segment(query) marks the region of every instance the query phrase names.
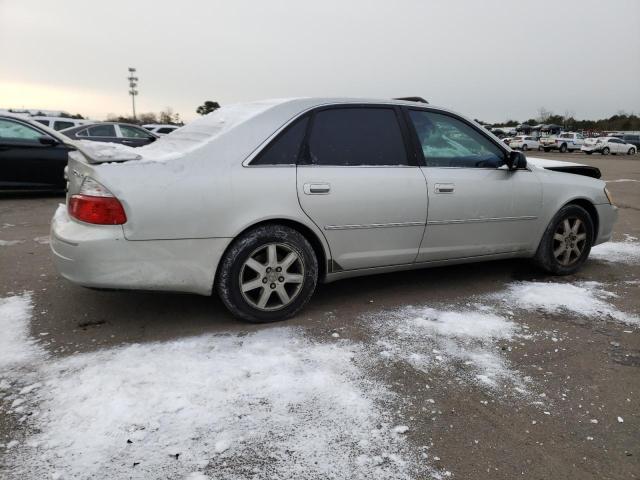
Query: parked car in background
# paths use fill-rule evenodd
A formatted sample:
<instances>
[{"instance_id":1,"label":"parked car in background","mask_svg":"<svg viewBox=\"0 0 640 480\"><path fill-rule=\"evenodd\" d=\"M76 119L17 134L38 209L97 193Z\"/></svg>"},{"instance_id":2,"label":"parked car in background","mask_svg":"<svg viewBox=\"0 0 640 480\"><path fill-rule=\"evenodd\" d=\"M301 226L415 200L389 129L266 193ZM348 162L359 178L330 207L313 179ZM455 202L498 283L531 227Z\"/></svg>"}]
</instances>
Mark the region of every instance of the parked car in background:
<instances>
[{"instance_id":1,"label":"parked car in background","mask_svg":"<svg viewBox=\"0 0 640 480\"><path fill-rule=\"evenodd\" d=\"M138 126L129 124L113 122L104 122L74 127L60 132L74 140L85 140L123 144L132 147L138 147L146 145L153 142L160 137Z\"/></svg>"},{"instance_id":2,"label":"parked car in background","mask_svg":"<svg viewBox=\"0 0 640 480\"><path fill-rule=\"evenodd\" d=\"M97 122L91 120L79 119L75 119L63 117L41 116L32 116L31 119L46 126L58 131L78 126L92 124Z\"/></svg>"},{"instance_id":3,"label":"parked car in background","mask_svg":"<svg viewBox=\"0 0 640 480\"><path fill-rule=\"evenodd\" d=\"M532 136L521 135L515 137L511 140L509 144L510 148L524 150L522 151L533 150L539 150L540 146L539 142Z\"/></svg>"},{"instance_id":4,"label":"parked car in background","mask_svg":"<svg viewBox=\"0 0 640 480\"><path fill-rule=\"evenodd\" d=\"M576 151L580 150L584 142L584 138L581 134L572 132L565 132L556 136L544 137L540 138L540 144L544 151L547 152L551 150L557 150L562 153Z\"/></svg>"},{"instance_id":5,"label":"parked car in background","mask_svg":"<svg viewBox=\"0 0 640 480\"><path fill-rule=\"evenodd\" d=\"M68 161L68 152L75 149L69 143L69 139L40 124L20 116L0 115L0 190L39 190L56 191L65 189L66 181L64 177L64 170Z\"/></svg>"},{"instance_id":6,"label":"parked car in background","mask_svg":"<svg viewBox=\"0 0 640 480\"><path fill-rule=\"evenodd\" d=\"M67 279L88 287L178 291L209 295L216 291L232 314L253 322L277 321L297 314L310 299L318 283L371 274L502 258L530 258L548 272L559 275L574 274L586 260L592 246L609 240L617 213L597 168L573 163L525 158L473 121L445 109L410 101L315 98L303 98L224 106L148 146L136 149L85 142L69 155L70 180L66 206L60 206L52 220L51 249L57 270Z\"/></svg>"},{"instance_id":7,"label":"parked car in background","mask_svg":"<svg viewBox=\"0 0 640 480\"><path fill-rule=\"evenodd\" d=\"M594 139L586 139L584 144L580 149L587 154L600 153L604 155L613 154L625 154L634 155L637 151L637 147L630 143L626 143L622 140L616 137L601 137Z\"/></svg>"},{"instance_id":8,"label":"parked car in background","mask_svg":"<svg viewBox=\"0 0 640 480\"><path fill-rule=\"evenodd\" d=\"M639 147L640 149L640 135L638 134L623 134L617 137L626 143L631 144L633 144L636 148L637 152Z\"/></svg>"},{"instance_id":9,"label":"parked car in background","mask_svg":"<svg viewBox=\"0 0 640 480\"><path fill-rule=\"evenodd\" d=\"M165 124L147 124L142 126L142 127L151 132L159 136L167 135L181 127L177 125Z\"/></svg>"}]
</instances>

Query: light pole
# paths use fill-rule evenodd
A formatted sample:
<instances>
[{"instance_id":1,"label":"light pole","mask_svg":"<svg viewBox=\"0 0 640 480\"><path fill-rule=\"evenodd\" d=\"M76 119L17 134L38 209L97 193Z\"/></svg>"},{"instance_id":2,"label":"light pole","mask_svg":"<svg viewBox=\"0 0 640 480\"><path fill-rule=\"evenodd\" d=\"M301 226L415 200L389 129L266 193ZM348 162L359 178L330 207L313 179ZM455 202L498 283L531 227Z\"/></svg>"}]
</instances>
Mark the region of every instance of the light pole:
<instances>
[{"instance_id":1,"label":"light pole","mask_svg":"<svg viewBox=\"0 0 640 480\"><path fill-rule=\"evenodd\" d=\"M129 81L129 88L130 86L129 93L132 98L133 119L136 120L135 101L135 96L138 95L138 90L136 89L138 80L138 77L135 77L136 69L132 67L128 67L129 75L128 79Z\"/></svg>"}]
</instances>

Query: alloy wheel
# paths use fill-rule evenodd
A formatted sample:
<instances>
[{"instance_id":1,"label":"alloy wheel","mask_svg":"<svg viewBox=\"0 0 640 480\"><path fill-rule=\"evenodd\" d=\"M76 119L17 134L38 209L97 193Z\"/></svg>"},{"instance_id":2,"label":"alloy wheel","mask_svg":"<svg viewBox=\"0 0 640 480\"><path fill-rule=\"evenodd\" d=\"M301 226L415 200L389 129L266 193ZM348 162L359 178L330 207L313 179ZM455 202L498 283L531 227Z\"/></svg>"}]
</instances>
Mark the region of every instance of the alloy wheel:
<instances>
[{"instance_id":1,"label":"alloy wheel","mask_svg":"<svg viewBox=\"0 0 640 480\"><path fill-rule=\"evenodd\" d=\"M262 246L257 249L246 259L241 268L239 282L243 298L253 307L262 311L271 311L283 308L290 304L301 291L304 281L305 269L301 254L290 245L282 243L271 243Z\"/></svg>"},{"instance_id":2,"label":"alloy wheel","mask_svg":"<svg viewBox=\"0 0 640 480\"><path fill-rule=\"evenodd\" d=\"M553 254L558 263L564 266L569 266L576 262L582 255L586 246L587 235L585 223L580 219L576 217L567 217L557 227L553 237Z\"/></svg>"}]
</instances>

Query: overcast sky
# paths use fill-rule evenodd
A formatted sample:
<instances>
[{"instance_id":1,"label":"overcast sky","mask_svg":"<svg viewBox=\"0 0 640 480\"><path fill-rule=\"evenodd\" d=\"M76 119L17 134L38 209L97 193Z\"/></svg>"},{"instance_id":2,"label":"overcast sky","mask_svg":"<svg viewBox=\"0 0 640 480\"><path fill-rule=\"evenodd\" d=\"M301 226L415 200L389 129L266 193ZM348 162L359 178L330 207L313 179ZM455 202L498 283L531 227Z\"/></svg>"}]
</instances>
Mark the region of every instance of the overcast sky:
<instances>
[{"instance_id":1,"label":"overcast sky","mask_svg":"<svg viewBox=\"0 0 640 480\"><path fill-rule=\"evenodd\" d=\"M130 114L127 79L129 65L138 68L139 83L138 112L158 111L170 106L186 120L196 117L195 108L207 98L225 104L273 97L328 96L391 97L417 95L475 118L493 122L514 118L522 121L536 115L541 106L556 113L573 112L577 118L602 118L623 111L640 113L640 0L533 0L529 1L471 0L403 0L389 1L357 0L274 1L156 0L0 0L0 108L14 107L60 109L102 120L108 114Z\"/></svg>"}]
</instances>

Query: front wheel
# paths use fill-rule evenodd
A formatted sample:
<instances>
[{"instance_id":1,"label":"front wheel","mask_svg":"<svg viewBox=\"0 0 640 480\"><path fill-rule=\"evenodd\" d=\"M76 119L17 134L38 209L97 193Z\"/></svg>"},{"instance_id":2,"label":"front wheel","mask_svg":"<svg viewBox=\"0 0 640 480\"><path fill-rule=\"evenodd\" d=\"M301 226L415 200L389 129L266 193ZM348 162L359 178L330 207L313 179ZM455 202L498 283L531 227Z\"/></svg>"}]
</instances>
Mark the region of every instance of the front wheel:
<instances>
[{"instance_id":1,"label":"front wheel","mask_svg":"<svg viewBox=\"0 0 640 480\"><path fill-rule=\"evenodd\" d=\"M566 153L568 149L566 144L562 144L559 149L560 153Z\"/></svg>"},{"instance_id":2,"label":"front wheel","mask_svg":"<svg viewBox=\"0 0 640 480\"><path fill-rule=\"evenodd\" d=\"M628 151L628 155L635 155L636 152L634 148L630 148Z\"/></svg>"},{"instance_id":3,"label":"front wheel","mask_svg":"<svg viewBox=\"0 0 640 480\"><path fill-rule=\"evenodd\" d=\"M539 245L535 258L536 264L549 273L556 275L567 275L575 273L587 259L593 242L594 234L593 220L585 209L577 205L566 205L556 214L548 226Z\"/></svg>"},{"instance_id":4,"label":"front wheel","mask_svg":"<svg viewBox=\"0 0 640 480\"><path fill-rule=\"evenodd\" d=\"M219 295L225 305L234 316L255 323L263 323L283 320L294 315L306 305L315 290L318 276L318 262L312 246L299 231L283 225L264 225L252 230L236 239L224 256L219 266L216 287Z\"/></svg>"},{"instance_id":5,"label":"front wheel","mask_svg":"<svg viewBox=\"0 0 640 480\"><path fill-rule=\"evenodd\" d=\"M522 147L522 151L527 151L528 149L528 148L527 144L523 144Z\"/></svg>"},{"instance_id":6,"label":"front wheel","mask_svg":"<svg viewBox=\"0 0 640 480\"><path fill-rule=\"evenodd\" d=\"M543 148L544 152L549 152L550 150L550 148Z\"/></svg>"},{"instance_id":7,"label":"front wheel","mask_svg":"<svg viewBox=\"0 0 640 480\"><path fill-rule=\"evenodd\" d=\"M603 148L601 153L604 155L609 155L610 151L609 147L604 147L606 148Z\"/></svg>"}]
</instances>

